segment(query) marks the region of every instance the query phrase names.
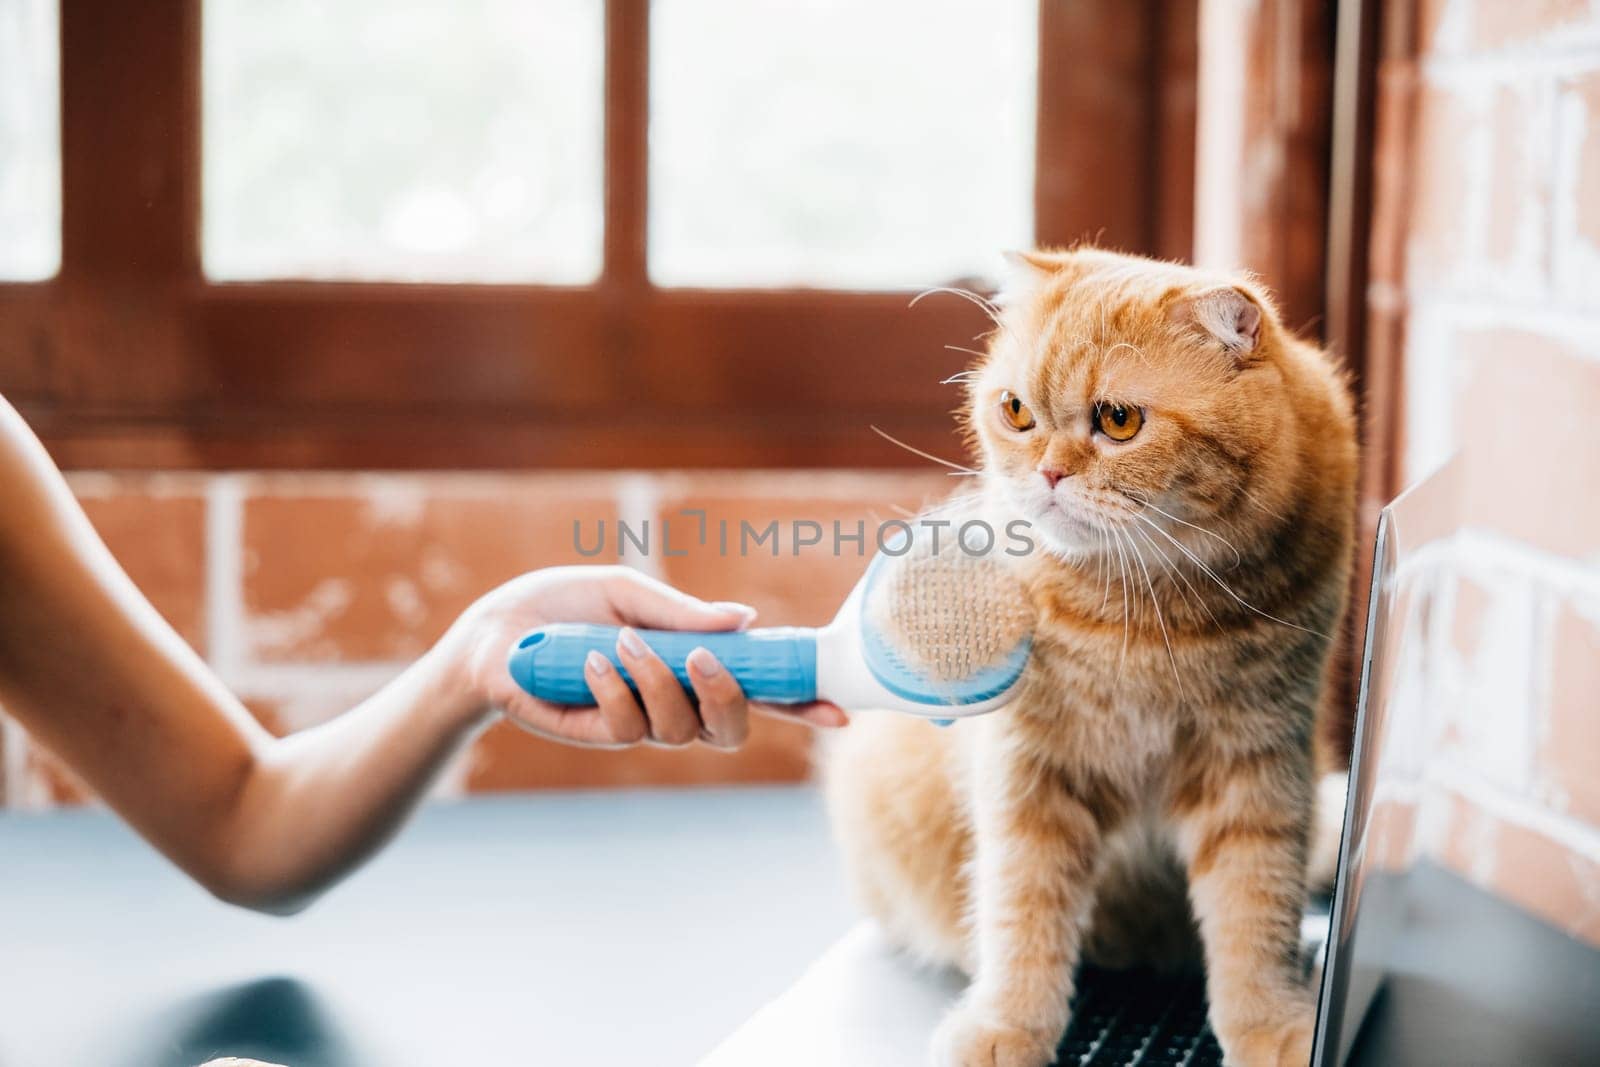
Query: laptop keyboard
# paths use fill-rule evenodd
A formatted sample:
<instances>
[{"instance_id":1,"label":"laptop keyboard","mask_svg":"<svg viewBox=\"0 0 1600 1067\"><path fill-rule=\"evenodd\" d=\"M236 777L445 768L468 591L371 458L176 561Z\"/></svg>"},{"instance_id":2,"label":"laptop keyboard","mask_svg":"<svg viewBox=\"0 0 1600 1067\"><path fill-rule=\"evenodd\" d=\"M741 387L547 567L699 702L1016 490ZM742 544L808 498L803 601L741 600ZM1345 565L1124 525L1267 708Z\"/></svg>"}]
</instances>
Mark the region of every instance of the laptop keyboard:
<instances>
[{"instance_id":1,"label":"laptop keyboard","mask_svg":"<svg viewBox=\"0 0 1600 1067\"><path fill-rule=\"evenodd\" d=\"M1162 976L1142 971L1112 971L1085 966L1079 973L1071 1022L1058 1055L1058 1064L1067 1067L1220 1067L1223 1057L1207 1022L1203 976Z\"/></svg>"}]
</instances>

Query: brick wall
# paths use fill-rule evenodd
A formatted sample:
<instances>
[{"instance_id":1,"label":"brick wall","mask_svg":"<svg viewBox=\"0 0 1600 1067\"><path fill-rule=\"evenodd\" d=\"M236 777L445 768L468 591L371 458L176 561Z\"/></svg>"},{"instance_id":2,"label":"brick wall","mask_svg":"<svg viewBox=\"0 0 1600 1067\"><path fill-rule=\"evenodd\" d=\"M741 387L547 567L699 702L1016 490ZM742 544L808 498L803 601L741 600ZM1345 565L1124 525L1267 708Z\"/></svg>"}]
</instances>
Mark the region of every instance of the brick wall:
<instances>
[{"instance_id":1,"label":"brick wall","mask_svg":"<svg viewBox=\"0 0 1600 1067\"><path fill-rule=\"evenodd\" d=\"M1400 354L1398 474L1409 482L1461 448L1460 508L1470 522L1432 586L1426 706L1442 715L1418 842L1433 854L1574 933L1600 944L1600 420L1600 2L1590 0L1403 0L1386 5L1380 78L1370 335ZM695 506L737 520L888 518L950 488L939 474L704 473L674 475L320 476L82 475L73 482L97 526L154 602L272 729L316 724L372 691L426 645L477 592L526 568L574 561L571 520L657 517ZM762 721L743 752L589 752L548 744L501 726L486 733L444 784L446 791L793 778L806 773L808 732ZM829 617L863 564L859 557L725 560L694 552L634 561L697 594L755 602L767 623L818 623ZM11 725L0 734L6 799L33 806L78 799L82 792Z\"/></svg>"},{"instance_id":2,"label":"brick wall","mask_svg":"<svg viewBox=\"0 0 1600 1067\"><path fill-rule=\"evenodd\" d=\"M312 726L362 700L423 651L478 594L528 569L570 563L617 562L617 520L639 534L649 522L649 555L628 546L623 561L706 598L745 600L761 610L761 625L820 624L830 619L866 563L851 544L832 554L831 522L851 534L857 522L892 519L950 491L953 482L939 473L789 472L669 474L272 474L75 474L70 480L92 521L139 587L268 727L278 733ZM440 786L445 791L794 780L808 773L810 729L762 719L741 751L639 749L606 753L555 745L501 723L484 734ZM87 794L53 758L8 721L1 732L3 799L18 807L40 807L83 800ZM768 542L740 557L737 542L741 520L759 532L776 519L783 539L776 559ZM829 532L824 544L792 554L791 521L819 522ZM602 522L608 534L603 555L586 559L574 545L574 522L591 552ZM719 553L717 531L724 518L733 532L728 557ZM705 510L709 544L696 545L699 517L681 510ZM671 520L671 557L662 554L662 520Z\"/></svg>"},{"instance_id":3,"label":"brick wall","mask_svg":"<svg viewBox=\"0 0 1600 1067\"><path fill-rule=\"evenodd\" d=\"M1422 675L1411 695L1433 718L1435 754L1425 771L1418 846L1577 936L1600 945L1600 476L1600 5L1584 0L1427 0L1387 6L1380 74L1371 332L1375 344L1397 346L1401 357L1398 474L1408 484L1459 451L1452 503L1468 527L1437 560L1429 581Z\"/></svg>"}]
</instances>

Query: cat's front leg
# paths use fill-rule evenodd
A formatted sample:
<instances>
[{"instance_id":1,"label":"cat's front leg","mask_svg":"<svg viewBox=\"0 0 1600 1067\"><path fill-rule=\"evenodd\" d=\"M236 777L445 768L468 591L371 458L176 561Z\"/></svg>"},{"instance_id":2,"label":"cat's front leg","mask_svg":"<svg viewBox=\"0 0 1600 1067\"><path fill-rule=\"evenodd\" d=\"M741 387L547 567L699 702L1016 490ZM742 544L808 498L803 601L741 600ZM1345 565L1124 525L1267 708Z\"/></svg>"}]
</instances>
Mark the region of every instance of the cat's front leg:
<instances>
[{"instance_id":1,"label":"cat's front leg","mask_svg":"<svg viewBox=\"0 0 1600 1067\"><path fill-rule=\"evenodd\" d=\"M1298 965L1300 919L1306 895L1305 868L1311 809L1310 765L1303 752L1255 752L1208 756L1204 779L1179 788L1173 805L1193 904L1205 949L1211 1022L1228 1064L1238 1067L1304 1067L1309 1063L1315 1007Z\"/></svg>"},{"instance_id":2,"label":"cat's front leg","mask_svg":"<svg viewBox=\"0 0 1600 1067\"><path fill-rule=\"evenodd\" d=\"M1073 974L1092 901L1092 872L1101 837L1100 818L1056 771L998 741L980 746L973 780L974 860L972 869L976 971L963 999L944 1020L934 1038L934 1061L942 1067L1039 1067L1052 1063L1068 1021Z\"/></svg>"}]
</instances>

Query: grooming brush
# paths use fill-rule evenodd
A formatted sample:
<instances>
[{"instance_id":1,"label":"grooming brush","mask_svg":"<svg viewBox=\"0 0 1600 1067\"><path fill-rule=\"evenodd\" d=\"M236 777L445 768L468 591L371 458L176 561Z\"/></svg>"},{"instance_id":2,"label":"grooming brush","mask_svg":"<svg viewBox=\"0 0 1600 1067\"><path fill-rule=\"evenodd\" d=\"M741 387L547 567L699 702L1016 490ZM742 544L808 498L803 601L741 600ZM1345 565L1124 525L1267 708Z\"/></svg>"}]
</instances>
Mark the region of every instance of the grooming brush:
<instances>
[{"instance_id":1,"label":"grooming brush","mask_svg":"<svg viewBox=\"0 0 1600 1067\"><path fill-rule=\"evenodd\" d=\"M772 704L798 704L824 699L848 710L891 709L941 720L980 714L1001 707L1013 693L1029 660L1034 624L1033 609L1024 589L1001 561L947 546L942 554L907 548L902 555L877 554L831 624L820 628L771 628L737 632L639 631L639 635L675 673L681 685L689 691L686 657L696 647L706 647L738 681L749 699ZM556 624L533 630L519 640L509 656L509 673L524 690L551 703L583 706L595 703L584 676L584 661L592 650L606 656L633 687L615 652L619 628L585 624Z\"/></svg>"}]
</instances>

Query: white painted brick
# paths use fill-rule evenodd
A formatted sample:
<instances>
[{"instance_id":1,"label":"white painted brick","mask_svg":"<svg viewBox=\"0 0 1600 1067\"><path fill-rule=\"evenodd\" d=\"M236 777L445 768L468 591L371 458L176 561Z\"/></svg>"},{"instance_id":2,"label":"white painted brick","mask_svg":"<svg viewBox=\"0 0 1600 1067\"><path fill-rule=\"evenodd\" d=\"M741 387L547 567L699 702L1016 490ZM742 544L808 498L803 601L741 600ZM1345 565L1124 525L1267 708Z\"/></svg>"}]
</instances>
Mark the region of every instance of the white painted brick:
<instances>
[{"instance_id":1,"label":"white painted brick","mask_svg":"<svg viewBox=\"0 0 1600 1067\"><path fill-rule=\"evenodd\" d=\"M1478 622L1468 653L1463 654L1447 633L1433 643L1435 670L1442 676L1440 688L1453 697L1452 717L1461 737L1461 756L1488 781L1516 793L1529 793L1535 754L1532 711L1536 689L1536 665L1544 661L1538 640L1544 630L1537 623L1547 609L1538 590L1528 582L1501 572L1463 572L1486 594L1489 606Z\"/></svg>"},{"instance_id":2,"label":"white painted brick","mask_svg":"<svg viewBox=\"0 0 1600 1067\"><path fill-rule=\"evenodd\" d=\"M1600 247L1578 232L1580 157L1585 137L1600 137L1600 115L1592 114L1583 97L1567 86L1557 98L1553 115L1555 148L1553 163L1551 227L1552 271L1556 294L1564 303L1600 311Z\"/></svg>"},{"instance_id":3,"label":"white painted brick","mask_svg":"<svg viewBox=\"0 0 1600 1067\"><path fill-rule=\"evenodd\" d=\"M1407 329L1404 364L1403 407L1405 415L1401 435L1404 449L1402 467L1403 479L1408 485L1442 465L1456 448L1454 429L1455 404L1465 372L1455 354L1455 318L1423 304L1416 306Z\"/></svg>"}]
</instances>

